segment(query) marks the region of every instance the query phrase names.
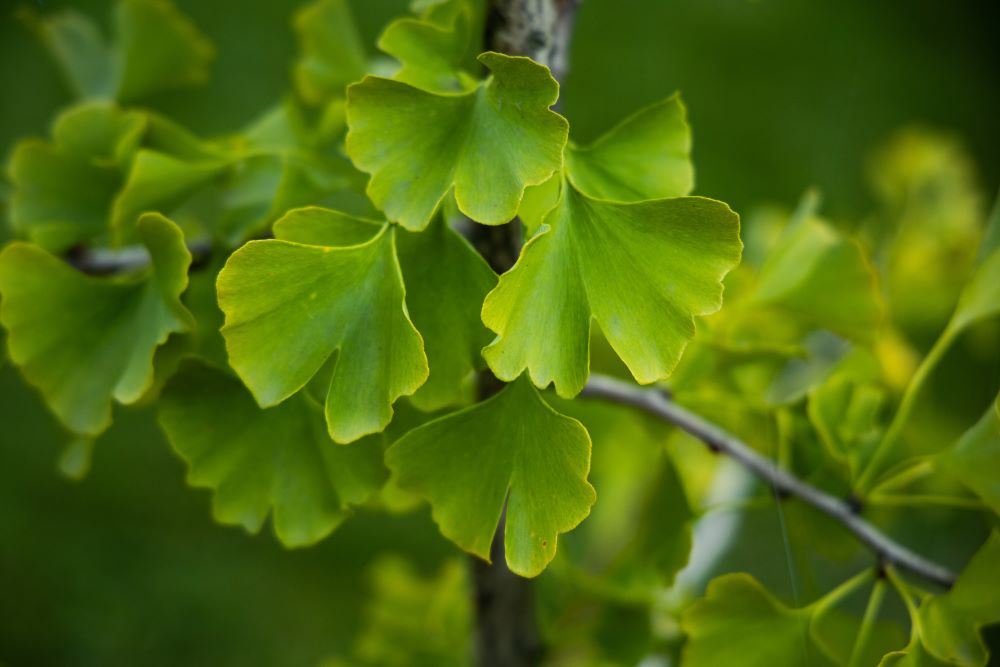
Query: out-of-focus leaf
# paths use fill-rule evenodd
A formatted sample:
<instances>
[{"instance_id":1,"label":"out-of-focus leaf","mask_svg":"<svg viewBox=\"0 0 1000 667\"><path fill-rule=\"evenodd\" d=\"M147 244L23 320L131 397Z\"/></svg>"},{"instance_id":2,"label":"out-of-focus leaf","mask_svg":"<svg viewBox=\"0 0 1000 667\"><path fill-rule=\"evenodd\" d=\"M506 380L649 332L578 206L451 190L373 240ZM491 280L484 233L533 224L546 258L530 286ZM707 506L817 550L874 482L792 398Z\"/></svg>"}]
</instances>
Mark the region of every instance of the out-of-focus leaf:
<instances>
[{"instance_id":1,"label":"out-of-focus leaf","mask_svg":"<svg viewBox=\"0 0 1000 667\"><path fill-rule=\"evenodd\" d=\"M795 317L811 327L826 329L851 339L871 342L877 332L882 313L874 270L858 244L847 239L828 224L814 215L815 201L807 195L761 268L756 287L751 299L754 306L770 306L789 311Z\"/></svg>"},{"instance_id":2,"label":"out-of-focus leaf","mask_svg":"<svg viewBox=\"0 0 1000 667\"><path fill-rule=\"evenodd\" d=\"M408 562L393 556L383 556L373 564L370 574L372 590L363 614L365 622L355 644L352 658L364 665L374 667L466 667L472 651L472 615L467 568L458 560L446 561L433 577L421 576Z\"/></svg>"},{"instance_id":3,"label":"out-of-focus leaf","mask_svg":"<svg viewBox=\"0 0 1000 667\"><path fill-rule=\"evenodd\" d=\"M488 561L490 548L506 499L505 552L508 565L513 572L526 577L537 576L555 556L558 535L574 528L587 516L595 500L595 491L586 479L590 465L590 440L582 424L551 409L524 377L504 388L499 394L480 403L428 423L406 434L387 451L386 462L399 486L427 499L442 533L464 549Z\"/></svg>"},{"instance_id":4,"label":"out-of-focus leaf","mask_svg":"<svg viewBox=\"0 0 1000 667\"><path fill-rule=\"evenodd\" d=\"M744 667L829 667L833 664L812 640L809 633L811 608L790 609L774 598L754 578L744 574L732 574L717 578L709 584L705 598L695 602L683 615L682 626L688 637L683 650L683 664L689 667L717 667L721 665L740 665Z\"/></svg>"},{"instance_id":5,"label":"out-of-focus leaf","mask_svg":"<svg viewBox=\"0 0 1000 667\"><path fill-rule=\"evenodd\" d=\"M938 466L952 475L978 495L995 513L1000 514L1000 447L1000 397L996 402L989 408L979 422L966 432L953 447L941 453L936 459Z\"/></svg>"},{"instance_id":6,"label":"out-of-focus leaf","mask_svg":"<svg viewBox=\"0 0 1000 667\"><path fill-rule=\"evenodd\" d=\"M29 11L22 11L21 15L35 31L43 45L49 52L73 93L81 99L111 99L114 95L116 84L116 71L115 52L107 43L95 22L85 15L72 9L66 9L43 17Z\"/></svg>"},{"instance_id":7,"label":"out-of-focus leaf","mask_svg":"<svg viewBox=\"0 0 1000 667\"><path fill-rule=\"evenodd\" d=\"M850 351L850 343L827 331L818 331L807 335L803 343L804 357L791 359L774 379L767 391L766 400L773 405L782 405L796 402L805 397L809 390L823 382Z\"/></svg>"},{"instance_id":8,"label":"out-of-focus leaf","mask_svg":"<svg viewBox=\"0 0 1000 667\"><path fill-rule=\"evenodd\" d=\"M597 401L571 401L559 399L553 403L556 409L580 420L588 430L593 443L592 464L590 478L599 498L586 522L562 538L561 562L569 564L575 573L586 574L590 586L613 593L616 599L647 601L672 582L675 575L687 562L691 547L691 524L694 514L673 464L665 455L664 445L670 428L657 421L638 414L628 407Z\"/></svg>"},{"instance_id":9,"label":"out-of-focus leaf","mask_svg":"<svg viewBox=\"0 0 1000 667\"><path fill-rule=\"evenodd\" d=\"M261 409L239 381L224 372L198 362L189 362L169 383L160 401L159 420L172 446L188 465L188 482L193 486L213 489L213 514L219 522L243 526L248 532L257 532L271 510L275 531L281 542L290 547L310 545L324 538L350 514L349 506L363 502L380 487L386 476L378 437L345 447L334 444L326 433L321 406L303 393L271 409Z\"/></svg>"},{"instance_id":10,"label":"out-of-focus leaf","mask_svg":"<svg viewBox=\"0 0 1000 667\"><path fill-rule=\"evenodd\" d=\"M979 633L983 626L1000 623L1000 562L1000 533L995 531L967 565L954 586L946 593L926 599L920 609L920 623L921 638L925 648L934 656L948 663L965 667L985 667L989 657Z\"/></svg>"},{"instance_id":11,"label":"out-of-focus leaf","mask_svg":"<svg viewBox=\"0 0 1000 667\"><path fill-rule=\"evenodd\" d=\"M50 408L72 432L87 435L99 434L110 424L112 400L127 404L139 400L153 380L153 355L172 333L190 330L192 318L179 299L187 284L187 271L191 258L178 227L158 214L146 214L140 219L137 228L140 239L151 255L151 267L140 275L121 278L96 278L83 275L34 245L16 242L7 246L0 255L0 320L8 332L8 347L11 359L20 367L27 380L39 389Z\"/></svg>"},{"instance_id":12,"label":"out-of-focus leaf","mask_svg":"<svg viewBox=\"0 0 1000 667\"><path fill-rule=\"evenodd\" d=\"M206 83L209 75L209 64L214 57L214 48L189 20L178 12L172 3L165 0L121 0L116 7L115 22L118 52L116 98L123 101L130 101L145 97L156 92Z\"/></svg>"},{"instance_id":13,"label":"out-of-focus leaf","mask_svg":"<svg viewBox=\"0 0 1000 667\"><path fill-rule=\"evenodd\" d=\"M367 59L362 43L346 0L319 0L300 9L294 17L293 24L298 35L302 54L294 69L294 77L298 91L309 104L318 105L333 98L342 97L347 85L362 78L367 70Z\"/></svg>"}]
</instances>

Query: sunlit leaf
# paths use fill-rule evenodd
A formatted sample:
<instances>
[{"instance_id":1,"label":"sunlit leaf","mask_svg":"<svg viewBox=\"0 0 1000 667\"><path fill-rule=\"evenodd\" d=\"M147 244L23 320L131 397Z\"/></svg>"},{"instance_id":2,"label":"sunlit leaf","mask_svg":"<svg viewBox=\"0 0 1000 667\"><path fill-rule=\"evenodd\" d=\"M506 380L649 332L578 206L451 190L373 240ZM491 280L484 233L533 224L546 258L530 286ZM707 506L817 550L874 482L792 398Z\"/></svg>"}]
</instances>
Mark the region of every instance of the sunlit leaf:
<instances>
[{"instance_id":1,"label":"sunlit leaf","mask_svg":"<svg viewBox=\"0 0 1000 667\"><path fill-rule=\"evenodd\" d=\"M490 558L490 546L506 501L505 552L509 569L523 576L537 576L555 555L558 535L572 529L586 517L595 499L595 491L586 480L590 464L590 440L581 423L552 411L526 379L520 379L486 401L427 423L404 436L387 451L386 461L400 487L426 498L443 534L464 549L484 559Z\"/></svg>"},{"instance_id":2,"label":"sunlit leaf","mask_svg":"<svg viewBox=\"0 0 1000 667\"><path fill-rule=\"evenodd\" d=\"M543 182L560 167L568 132L568 122L549 108L556 100L559 88L547 69L526 58L487 52L478 58L493 74L473 91L459 94L436 94L390 79L371 77L349 88L347 150L357 167L372 176L368 188L368 195L389 219L415 231L426 227L443 198L453 190L460 211L483 224L504 224L515 216L525 187Z\"/></svg>"},{"instance_id":3,"label":"sunlit leaf","mask_svg":"<svg viewBox=\"0 0 1000 667\"><path fill-rule=\"evenodd\" d=\"M417 390L427 378L428 370L422 340L407 314L402 277L396 253L396 230L386 225L366 242L342 247L307 245L280 240L252 241L233 253L218 279L219 304L227 318L223 331L231 364L263 407L276 405L299 391L330 359L334 359L324 408L330 436L342 444L381 430L390 422L394 400Z\"/></svg>"},{"instance_id":4,"label":"sunlit leaf","mask_svg":"<svg viewBox=\"0 0 1000 667\"><path fill-rule=\"evenodd\" d=\"M489 342L490 337L480 320L479 314L483 298L496 283L496 276L482 258L439 217L422 233L399 232L396 240L410 317L423 338L430 376L410 399L423 410L433 410L467 401L470 375L483 366L479 350ZM361 243L372 237L379 229L378 224L326 209L306 208L292 211L275 224L274 233L277 238L295 242L329 246Z\"/></svg>"},{"instance_id":5,"label":"sunlit leaf","mask_svg":"<svg viewBox=\"0 0 1000 667\"><path fill-rule=\"evenodd\" d=\"M543 387L553 381L560 396L570 397L580 392L588 376L590 319L596 319L609 342L641 384L663 379L671 372L695 330L694 316L715 312L721 305L723 276L740 261L739 219L723 202L693 197L619 204L585 197L568 180L563 186L560 204L544 220L549 229L534 236L522 251L519 261L487 298L483 308L483 322L499 336L483 353L497 377L510 381L527 368L536 386Z\"/></svg>"},{"instance_id":6,"label":"sunlit leaf","mask_svg":"<svg viewBox=\"0 0 1000 667\"><path fill-rule=\"evenodd\" d=\"M321 406L303 393L271 409L261 409L238 380L223 372L198 362L189 362L170 382L160 401L159 420L173 448L188 464L188 482L194 486L213 489L213 516L222 523L238 525L257 533L269 512L273 512L274 530L281 541L288 546L307 546L327 536L350 514L349 506L362 502L379 488L385 477L380 442L366 440L347 447L338 446L327 437Z\"/></svg>"},{"instance_id":7,"label":"sunlit leaf","mask_svg":"<svg viewBox=\"0 0 1000 667\"><path fill-rule=\"evenodd\" d=\"M187 271L191 258L179 229L172 222L156 214L145 214L138 223L138 236L151 255L151 268L139 275L120 278L96 278L83 275L34 245L16 242L6 247L0 255L0 320L8 331L8 352L28 381L39 389L50 408L70 430L82 434L97 434L110 424L112 399L126 404L138 401L153 380L153 354L171 333L186 331L191 327L191 317L178 298L187 285Z\"/></svg>"},{"instance_id":8,"label":"sunlit leaf","mask_svg":"<svg viewBox=\"0 0 1000 667\"><path fill-rule=\"evenodd\" d=\"M691 140L690 129L686 121L686 111L678 94L665 100L644 108L624 120L590 145L579 147L571 142L566 151L567 167L578 190L593 198L628 202L681 196L689 194L693 186L694 175L690 157Z\"/></svg>"}]
</instances>

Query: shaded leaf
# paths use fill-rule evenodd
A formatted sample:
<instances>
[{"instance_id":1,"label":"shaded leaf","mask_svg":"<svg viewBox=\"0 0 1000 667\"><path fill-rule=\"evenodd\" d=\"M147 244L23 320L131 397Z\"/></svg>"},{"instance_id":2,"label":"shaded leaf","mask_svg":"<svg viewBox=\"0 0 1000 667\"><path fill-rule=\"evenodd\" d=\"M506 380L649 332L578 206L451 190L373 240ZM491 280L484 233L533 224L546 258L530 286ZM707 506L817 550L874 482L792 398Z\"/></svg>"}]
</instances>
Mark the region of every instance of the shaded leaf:
<instances>
[{"instance_id":1,"label":"shaded leaf","mask_svg":"<svg viewBox=\"0 0 1000 667\"><path fill-rule=\"evenodd\" d=\"M188 482L193 486L213 489L213 516L222 523L240 525L250 532L257 532L271 510L276 534L287 547L305 546L323 539L350 514L349 506L363 502L380 487L386 476L378 439L343 447L335 445L326 434L321 406L302 393L272 409L261 409L236 378L199 362L188 362L167 386L160 401L159 420L173 448L188 463Z\"/></svg>"},{"instance_id":2,"label":"shaded leaf","mask_svg":"<svg viewBox=\"0 0 1000 667\"><path fill-rule=\"evenodd\" d=\"M462 548L488 561L491 543L506 502L505 551L508 565L514 573L529 577L538 575L555 555L558 535L572 529L588 515L596 494L586 479L590 464L590 440L581 423L557 413L546 404L526 379L520 379L485 401L430 422L409 432L388 450L385 459L398 485L427 499L442 533Z\"/></svg>"},{"instance_id":3,"label":"shaded leaf","mask_svg":"<svg viewBox=\"0 0 1000 667\"><path fill-rule=\"evenodd\" d=\"M996 402L989 408L979 422L967 431L952 448L944 451L936 459L937 464L978 495L995 513L1000 514L1000 466L1000 397Z\"/></svg>"},{"instance_id":4,"label":"shaded leaf","mask_svg":"<svg viewBox=\"0 0 1000 667\"><path fill-rule=\"evenodd\" d=\"M139 400L153 380L153 354L171 333L187 331L193 322L179 299L187 284L187 271L191 258L178 227L158 214L146 214L138 221L138 236L151 255L151 268L139 275L120 278L97 278L85 276L36 246L15 241L0 252L0 320L8 331L9 356L21 369L27 380L39 389L51 409L69 429L79 434L96 435L110 424L112 399L127 404Z\"/></svg>"},{"instance_id":5,"label":"shaded leaf","mask_svg":"<svg viewBox=\"0 0 1000 667\"><path fill-rule=\"evenodd\" d=\"M156 92L206 83L209 75L209 64L214 56L214 48L189 20L178 12L172 3L165 0L122 0L117 4L115 18L118 55L118 78L116 90L116 99L129 101L144 97Z\"/></svg>"},{"instance_id":6,"label":"shaded leaf","mask_svg":"<svg viewBox=\"0 0 1000 667\"><path fill-rule=\"evenodd\" d=\"M956 583L947 593L929 598L921 605L919 622L922 642L927 650L936 657L952 664L964 667L982 667L986 665L989 656L978 631L984 626L1000 622L1000 570L997 566L1000 561L1000 533L994 531L988 541L975 555L962 572Z\"/></svg>"},{"instance_id":7,"label":"shaded leaf","mask_svg":"<svg viewBox=\"0 0 1000 667\"><path fill-rule=\"evenodd\" d=\"M298 35L302 55L295 65L293 74L298 91L309 104L317 105L335 97L342 97L347 85L362 78L367 70L367 59L362 43L346 0L319 0L300 9L294 17L293 25Z\"/></svg>"},{"instance_id":8,"label":"shaded leaf","mask_svg":"<svg viewBox=\"0 0 1000 667\"><path fill-rule=\"evenodd\" d=\"M682 626L688 637L683 650L683 664L689 667L717 667L721 665L740 665L744 667L818 667L832 664L813 642L809 634L811 609L790 609L774 598L754 578L744 574L729 574L710 581L705 598L694 602L683 615Z\"/></svg>"}]
</instances>

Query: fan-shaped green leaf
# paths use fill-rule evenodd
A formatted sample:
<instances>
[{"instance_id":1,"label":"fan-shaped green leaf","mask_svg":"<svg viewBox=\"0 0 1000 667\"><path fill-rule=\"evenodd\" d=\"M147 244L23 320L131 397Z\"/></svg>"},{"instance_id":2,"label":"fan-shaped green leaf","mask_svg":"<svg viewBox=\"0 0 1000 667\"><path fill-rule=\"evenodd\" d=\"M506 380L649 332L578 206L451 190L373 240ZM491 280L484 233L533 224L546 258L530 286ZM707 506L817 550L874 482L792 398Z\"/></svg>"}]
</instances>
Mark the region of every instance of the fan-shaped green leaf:
<instances>
[{"instance_id":1,"label":"fan-shaped green leaf","mask_svg":"<svg viewBox=\"0 0 1000 667\"><path fill-rule=\"evenodd\" d=\"M693 187L694 173L690 159L691 135L686 119L686 111L679 95L675 94L668 99L644 108L621 122L590 145L579 147L572 143L567 146L566 155L567 168L577 189L589 197L628 202L688 195Z\"/></svg>"},{"instance_id":2,"label":"fan-shaped green leaf","mask_svg":"<svg viewBox=\"0 0 1000 667\"><path fill-rule=\"evenodd\" d=\"M60 148L38 140L25 140L16 146L9 167L13 190L10 200L10 216L14 228L47 250L59 252L75 244L101 235L107 230L110 203L121 184L121 175L115 167L94 164L89 161L75 157Z\"/></svg>"},{"instance_id":3,"label":"fan-shaped green leaf","mask_svg":"<svg viewBox=\"0 0 1000 667\"><path fill-rule=\"evenodd\" d=\"M52 410L73 432L92 435L100 432L110 424L112 399L128 404L139 399L153 380L153 353L173 333L189 330L191 317L178 298L187 285L187 271L191 258L179 229L172 222L156 214L146 214L138 222L138 236L151 255L151 269L139 276L120 278L96 278L83 275L37 247L24 243L12 243L0 255L0 321L8 329L8 352L30 383L38 388Z\"/></svg>"},{"instance_id":4,"label":"fan-shaped green leaf","mask_svg":"<svg viewBox=\"0 0 1000 667\"><path fill-rule=\"evenodd\" d=\"M981 627L1000 622L1000 532L994 531L988 541L969 562L956 583L948 592L926 600L920 610L920 625L922 641L927 650L937 658L962 667L982 667L986 665L989 655L979 634Z\"/></svg>"},{"instance_id":5,"label":"fan-shaped green leaf","mask_svg":"<svg viewBox=\"0 0 1000 667\"><path fill-rule=\"evenodd\" d=\"M130 238L135 219L141 212L153 209L168 210L219 175L230 164L222 160L210 160L195 162L183 160L158 152L142 149L136 155L126 182L114 200L111 213L111 223L115 240L120 243Z\"/></svg>"},{"instance_id":6,"label":"fan-shaped green leaf","mask_svg":"<svg viewBox=\"0 0 1000 667\"><path fill-rule=\"evenodd\" d=\"M578 421L558 414L546 404L526 379L519 379L486 401L427 423L408 433L387 451L386 461L398 485L429 500L434 518L444 535L466 550L488 561L491 543L506 502L505 551L509 569L522 576L537 576L555 555L558 535L572 529L586 517L597 496L586 479L590 463L590 439Z\"/></svg>"},{"instance_id":7,"label":"fan-shaped green leaf","mask_svg":"<svg viewBox=\"0 0 1000 667\"><path fill-rule=\"evenodd\" d=\"M400 61L401 67L392 78L428 91L445 92L457 92L466 90L476 85L475 80L461 68L470 42L470 17L464 12L459 12L449 25L439 25L432 21L413 18L400 18L389 24L378 40L378 48Z\"/></svg>"},{"instance_id":8,"label":"fan-shaped green leaf","mask_svg":"<svg viewBox=\"0 0 1000 667\"><path fill-rule=\"evenodd\" d=\"M295 65L294 76L297 89L304 99L311 104L317 105L335 97L342 97L347 85L362 78L367 70L367 57L346 0L320 0L302 8L296 13L293 24L298 35L302 55Z\"/></svg>"},{"instance_id":9,"label":"fan-shaped green leaf","mask_svg":"<svg viewBox=\"0 0 1000 667\"><path fill-rule=\"evenodd\" d=\"M717 667L723 665L739 665L743 667L821 667L833 664L813 642L809 634L811 609L790 609L774 598L753 578L745 574L730 574L710 581L705 598L694 603L683 615L682 626L689 639L683 648L683 664L689 667Z\"/></svg>"},{"instance_id":10,"label":"fan-shaped green leaf","mask_svg":"<svg viewBox=\"0 0 1000 667\"><path fill-rule=\"evenodd\" d=\"M937 458L938 465L951 474L978 495L995 513L1000 514L1000 472L1000 396L997 401L991 406L977 424L967 431L952 448L941 453Z\"/></svg>"},{"instance_id":11,"label":"fan-shaped green leaf","mask_svg":"<svg viewBox=\"0 0 1000 667\"><path fill-rule=\"evenodd\" d=\"M760 272L756 289L751 298L755 305L772 306L789 311L806 325L824 328L852 339L870 341L877 332L882 313L875 273L860 246L847 238L814 214L816 199L807 195L770 253Z\"/></svg>"},{"instance_id":12,"label":"fan-shaped green leaf","mask_svg":"<svg viewBox=\"0 0 1000 667\"><path fill-rule=\"evenodd\" d=\"M214 57L214 48L186 17L180 14L171 2L164 0L121 0L116 7L115 19L118 54L118 78L116 96L118 100L135 100L155 92L206 83L209 75L208 65Z\"/></svg>"},{"instance_id":13,"label":"fan-shaped green leaf","mask_svg":"<svg viewBox=\"0 0 1000 667\"><path fill-rule=\"evenodd\" d=\"M330 436L342 444L383 429L392 417L392 405L399 396L413 394L427 378L428 371L421 338L410 320L404 301L405 293L396 252L396 231L387 224L365 243L341 247L307 245L280 240L253 241L233 253L218 278L219 304L227 318L223 331L231 364L263 407L274 406L297 392L335 355L325 409Z\"/></svg>"},{"instance_id":14,"label":"fan-shaped green leaf","mask_svg":"<svg viewBox=\"0 0 1000 667\"><path fill-rule=\"evenodd\" d=\"M591 199L565 181L559 206L544 219L549 228L530 239L514 268L502 276L498 287L488 295L482 313L484 323L499 335L483 354L496 375L509 382L526 368L539 388L553 382L559 395L570 398L581 390L588 378L590 321L596 319L614 349L640 383L654 382L669 375L695 330L693 316L715 312L722 304L722 277L740 261L739 218L722 202L694 197L620 203Z\"/></svg>"},{"instance_id":15,"label":"fan-shaped green leaf","mask_svg":"<svg viewBox=\"0 0 1000 667\"><path fill-rule=\"evenodd\" d=\"M34 30L54 61L72 91L79 99L109 99L113 97L116 83L115 52L110 48L95 22L85 15L72 9L67 9L45 16L38 16L34 12L22 10L21 15Z\"/></svg>"},{"instance_id":16,"label":"fan-shaped green leaf","mask_svg":"<svg viewBox=\"0 0 1000 667\"><path fill-rule=\"evenodd\" d=\"M470 375L483 366L479 350L491 339L479 316L482 301L496 283L496 276L478 253L439 216L426 231L419 233L400 232L397 236L398 254L405 286L408 312L423 339L429 367L429 378L410 398L421 409L430 411L467 401ZM274 225L274 234L279 239L316 245L348 245L364 242L379 230L379 224L326 209L306 208L290 212Z\"/></svg>"},{"instance_id":17,"label":"fan-shaped green leaf","mask_svg":"<svg viewBox=\"0 0 1000 667\"><path fill-rule=\"evenodd\" d=\"M460 94L434 94L397 81L372 76L348 88L348 121L347 150L357 167L372 176L367 189L371 199L391 219L414 231L426 227L443 198L453 189L460 211L483 224L504 224L514 217L526 186L541 183L560 167L568 132L568 122L549 108L558 97L558 86L546 68L528 59L486 52L478 58L493 74L475 90Z\"/></svg>"},{"instance_id":18,"label":"fan-shaped green leaf","mask_svg":"<svg viewBox=\"0 0 1000 667\"><path fill-rule=\"evenodd\" d=\"M274 408L261 409L236 378L199 362L188 362L169 383L160 401L159 420L173 448L189 464L188 480L191 485L213 489L213 516L222 523L241 525L250 532L257 532L271 509L276 534L286 546L302 546L315 543L333 531L349 514L349 506L363 502L380 487L386 476L379 441L363 441L347 447L336 446L327 435L321 407L304 392Z\"/></svg>"}]
</instances>

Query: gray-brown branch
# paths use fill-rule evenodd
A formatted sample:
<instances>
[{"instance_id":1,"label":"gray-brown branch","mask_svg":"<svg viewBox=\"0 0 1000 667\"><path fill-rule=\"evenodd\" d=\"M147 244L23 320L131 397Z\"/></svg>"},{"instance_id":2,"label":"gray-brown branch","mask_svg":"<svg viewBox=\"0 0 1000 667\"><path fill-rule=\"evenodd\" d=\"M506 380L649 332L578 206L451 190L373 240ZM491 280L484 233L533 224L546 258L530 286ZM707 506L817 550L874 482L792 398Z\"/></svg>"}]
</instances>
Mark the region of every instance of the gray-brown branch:
<instances>
[{"instance_id":1,"label":"gray-brown branch","mask_svg":"<svg viewBox=\"0 0 1000 667\"><path fill-rule=\"evenodd\" d=\"M631 406L644 411L680 428L703 442L714 451L728 456L773 486L778 493L796 497L835 519L877 555L881 561L947 588L954 584L956 575L943 566L928 559L899 544L861 517L850 504L815 487L784 470L739 439L668 399L661 391L639 387L633 384L605 376L592 375L581 396L604 399Z\"/></svg>"}]
</instances>

